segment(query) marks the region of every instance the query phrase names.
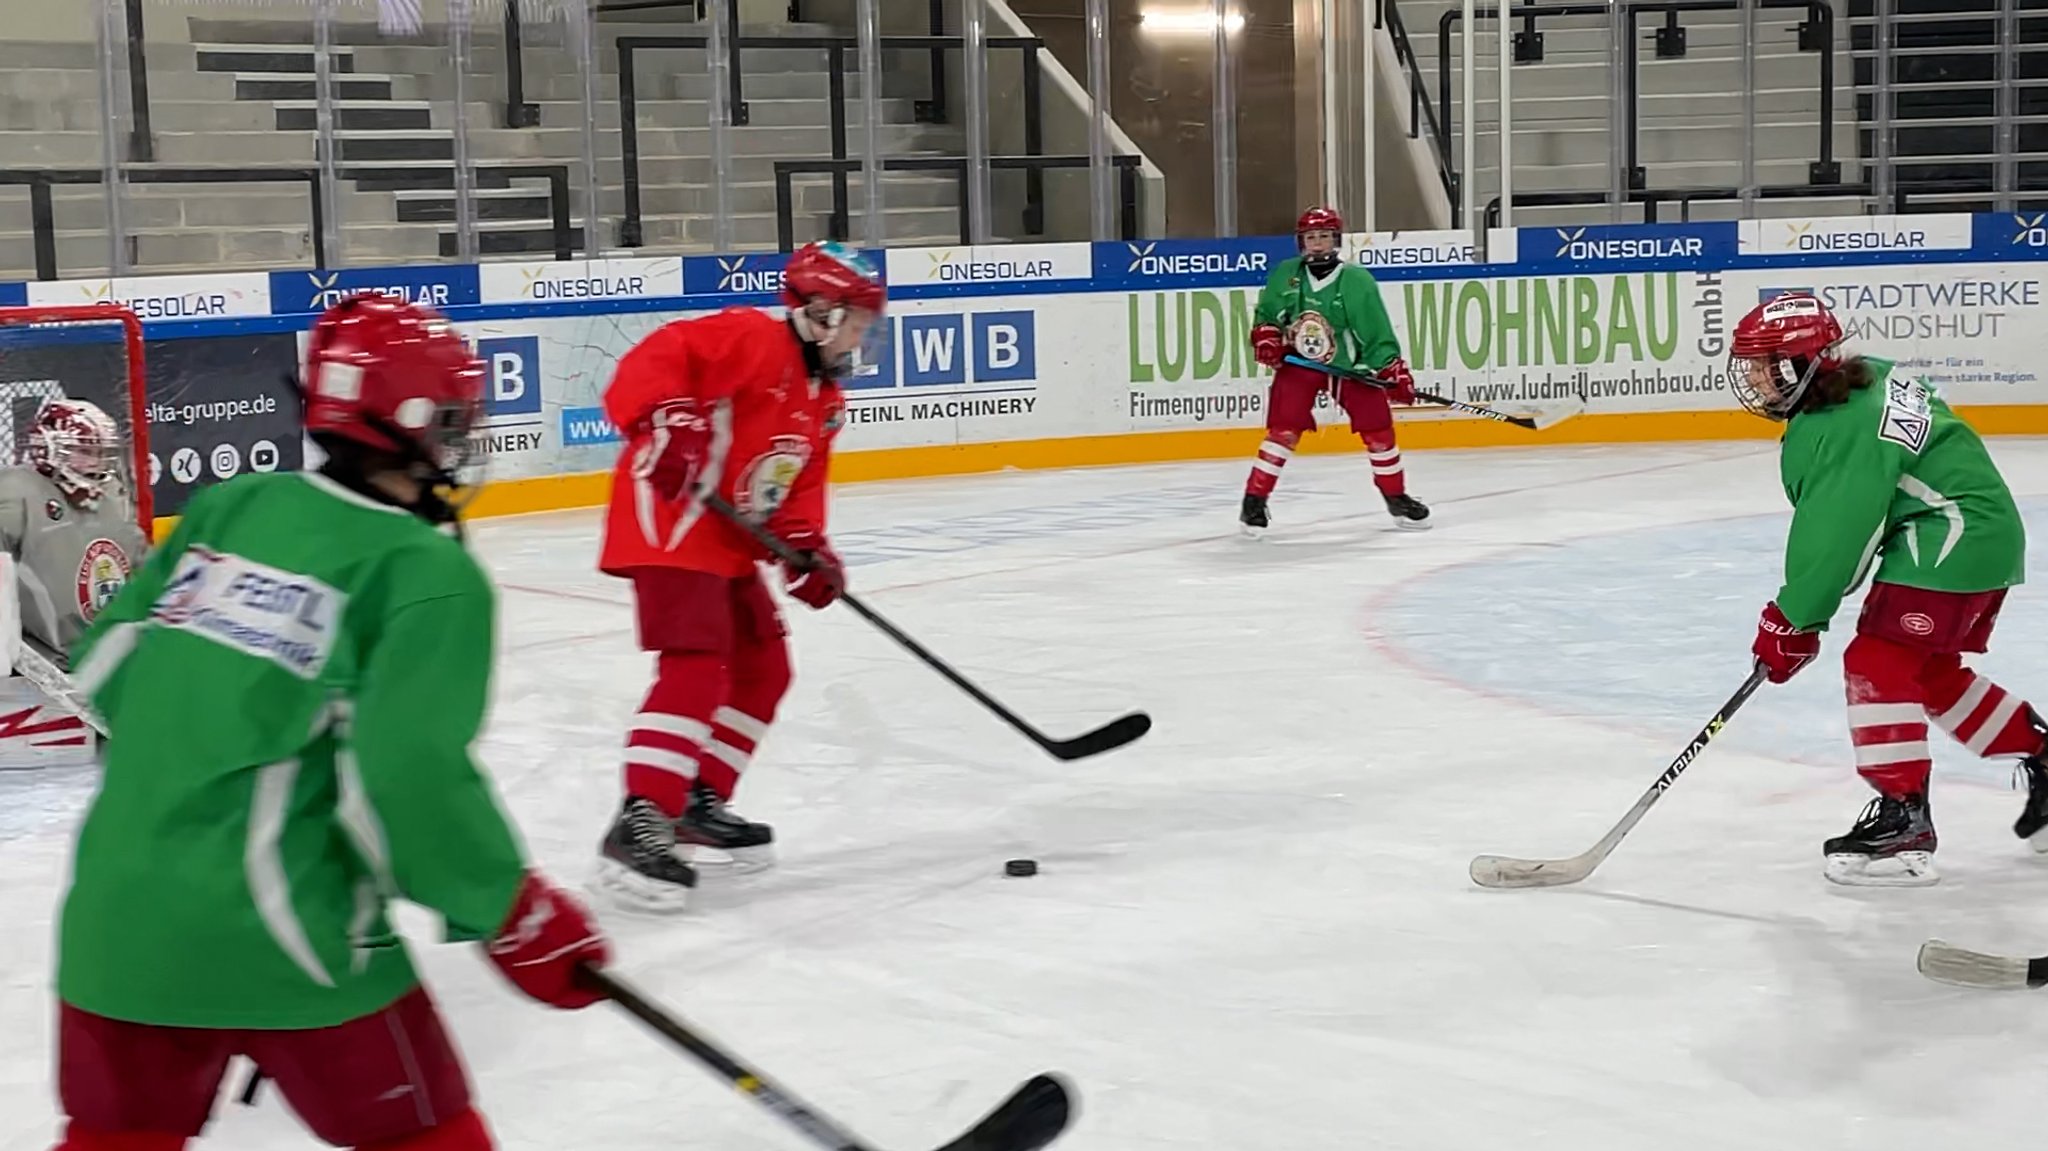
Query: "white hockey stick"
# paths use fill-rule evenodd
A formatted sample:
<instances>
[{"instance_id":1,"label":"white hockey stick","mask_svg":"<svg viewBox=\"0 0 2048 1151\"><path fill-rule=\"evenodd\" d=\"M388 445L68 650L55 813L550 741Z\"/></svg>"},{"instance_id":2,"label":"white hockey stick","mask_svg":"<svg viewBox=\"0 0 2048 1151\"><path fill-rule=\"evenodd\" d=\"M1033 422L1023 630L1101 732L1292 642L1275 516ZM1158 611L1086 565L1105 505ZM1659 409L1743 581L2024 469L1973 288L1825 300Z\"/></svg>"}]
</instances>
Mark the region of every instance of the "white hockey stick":
<instances>
[{"instance_id":1,"label":"white hockey stick","mask_svg":"<svg viewBox=\"0 0 2048 1151\"><path fill-rule=\"evenodd\" d=\"M1931 940L1922 945L1917 958L1917 969L1930 980L1956 986L1997 990L2030 989L2048 985L2048 956L2031 958L2010 958L1957 947L1940 940Z\"/></svg>"},{"instance_id":2,"label":"white hockey stick","mask_svg":"<svg viewBox=\"0 0 2048 1151\"><path fill-rule=\"evenodd\" d=\"M52 700L58 706L84 721L103 737L107 735L105 723L92 709L90 704L65 673L25 641L15 654L15 670Z\"/></svg>"},{"instance_id":3,"label":"white hockey stick","mask_svg":"<svg viewBox=\"0 0 2048 1151\"><path fill-rule=\"evenodd\" d=\"M1521 403L1516 406L1526 414L1467 403L1418 389L1414 394L1415 401L1441 406L1465 413L1531 430L1544 430L1584 412L1586 404L1582 398L1572 397L1547 405ZM1389 386L1387 382L1373 375L1341 372L1328 365L1296 355L1286 355L1286 363L1319 371L1331 376L1355 381L1383 389Z\"/></svg>"},{"instance_id":4,"label":"white hockey stick","mask_svg":"<svg viewBox=\"0 0 2048 1151\"><path fill-rule=\"evenodd\" d=\"M1515 888L1564 886L1585 880L1646 814L1664 792L1719 733L1726 723L1766 679L1765 667L1759 662L1740 688L1729 698L1690 743L1639 799L1631 810L1595 846L1576 856L1559 860L1537 860L1489 855L1478 856L1470 863L1469 874L1477 885L1492 888Z\"/></svg>"}]
</instances>

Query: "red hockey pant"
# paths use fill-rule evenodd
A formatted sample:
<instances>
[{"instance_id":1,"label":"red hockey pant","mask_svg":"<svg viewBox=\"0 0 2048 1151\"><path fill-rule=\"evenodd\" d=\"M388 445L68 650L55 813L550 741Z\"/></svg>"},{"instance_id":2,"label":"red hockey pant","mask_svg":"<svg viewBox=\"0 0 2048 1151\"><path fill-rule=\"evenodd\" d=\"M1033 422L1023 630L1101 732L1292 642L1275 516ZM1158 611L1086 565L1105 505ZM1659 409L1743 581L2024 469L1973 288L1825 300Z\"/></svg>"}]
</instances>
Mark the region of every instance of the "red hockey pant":
<instances>
[{"instance_id":1,"label":"red hockey pant","mask_svg":"<svg viewBox=\"0 0 2048 1151\"><path fill-rule=\"evenodd\" d=\"M632 573L640 644L656 654L656 677L627 735L624 772L626 794L652 800L667 814L677 818L687 809L692 785L700 781L722 798L730 798L790 684L791 668L784 621L759 573L730 577L675 568L643 568Z\"/></svg>"},{"instance_id":2,"label":"red hockey pant","mask_svg":"<svg viewBox=\"0 0 2048 1151\"><path fill-rule=\"evenodd\" d=\"M317 1137L335 1146L392 1151L490 1151L493 1142L472 1106L468 1082L460 1059L425 989L416 989L381 1011L330 1028L278 1031L165 1027L111 1020L60 1003L57 1086L69 1125L57 1151L179 1151L204 1128L233 1056L246 1056L270 1079L283 1099Z\"/></svg>"},{"instance_id":3,"label":"red hockey pant","mask_svg":"<svg viewBox=\"0 0 2048 1151\"><path fill-rule=\"evenodd\" d=\"M1848 716L1858 772L1880 793L1894 797L1925 793L1931 769L1927 725L1931 720L1973 753L1984 757L2032 755L2042 750L2043 740L2030 705L1962 665L1962 653L1985 652L2006 592L1953 593L1876 582L1868 594L1854 637L1844 654Z\"/></svg>"},{"instance_id":4,"label":"red hockey pant","mask_svg":"<svg viewBox=\"0 0 2048 1151\"><path fill-rule=\"evenodd\" d=\"M1405 493L1404 470L1395 438L1393 417L1385 390L1291 364L1284 364L1277 369L1267 397L1267 436L1258 451L1246 487L1246 493L1263 497L1271 495L1302 434L1316 427L1315 405L1321 396L1330 392L1349 417L1351 428L1366 445L1375 485L1385 497Z\"/></svg>"}]
</instances>

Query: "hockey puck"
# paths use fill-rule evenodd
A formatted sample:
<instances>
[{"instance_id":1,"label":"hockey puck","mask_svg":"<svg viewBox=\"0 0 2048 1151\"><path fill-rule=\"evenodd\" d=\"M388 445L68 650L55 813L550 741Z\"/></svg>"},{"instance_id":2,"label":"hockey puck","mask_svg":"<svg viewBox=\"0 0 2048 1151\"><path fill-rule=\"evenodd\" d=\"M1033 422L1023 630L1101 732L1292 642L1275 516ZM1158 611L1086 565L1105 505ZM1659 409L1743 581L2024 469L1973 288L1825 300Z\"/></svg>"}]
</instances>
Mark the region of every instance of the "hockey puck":
<instances>
[{"instance_id":1,"label":"hockey puck","mask_svg":"<svg viewBox=\"0 0 2048 1151\"><path fill-rule=\"evenodd\" d=\"M1012 877L1026 877L1035 876L1038 871L1037 861L1028 859L1013 859L1006 862L1005 867L1005 874Z\"/></svg>"}]
</instances>

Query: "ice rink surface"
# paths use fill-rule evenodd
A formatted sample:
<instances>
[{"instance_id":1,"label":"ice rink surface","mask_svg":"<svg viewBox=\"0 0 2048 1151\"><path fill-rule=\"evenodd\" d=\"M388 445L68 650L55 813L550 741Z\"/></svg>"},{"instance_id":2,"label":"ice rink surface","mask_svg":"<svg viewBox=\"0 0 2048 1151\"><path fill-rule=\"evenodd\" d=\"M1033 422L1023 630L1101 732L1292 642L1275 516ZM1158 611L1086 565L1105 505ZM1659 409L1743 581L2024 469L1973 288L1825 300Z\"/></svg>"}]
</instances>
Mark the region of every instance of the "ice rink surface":
<instances>
[{"instance_id":1,"label":"ice rink surface","mask_svg":"<svg viewBox=\"0 0 2048 1151\"><path fill-rule=\"evenodd\" d=\"M1852 773L1839 698L1840 640L1794 685L1765 689L1598 874L1578 889L1488 893L1465 877L1473 854L1571 855L1606 831L1744 675L1756 611L1774 593L1785 511L1772 443L1410 453L1411 488L1436 510L1434 532L1396 532L1371 490L1363 456L1303 457L1288 467L1264 542L1234 533L1244 461L855 486L835 495L836 537L871 602L1057 736L1144 706L1158 726L1133 748L1078 764L1052 762L845 611L793 612L799 680L740 795L739 809L778 826L783 866L759 877L708 871L695 910L672 923L607 915L624 971L881 1147L935 1147L1034 1071L1060 1068L1080 1087L1074 1151L1493 1151L2024 1146L2038 1141L2048 995L1962 993L1922 981L1912 956L1928 936L2029 954L2048 951L2048 863L2012 838L2008 768L1942 753L1934 796L1945 882L1927 890L1836 889L1820 878L1820 840L1846 829L1867 797ZM496 710L480 750L542 864L580 882L617 798L617 745L645 684L622 586L593 572L595 513L488 522L473 532L504 592ZM518 1002L471 948L431 946L422 963L453 1020L502 1146L537 1151L747 1151L805 1144L614 1011L556 1014ZM0 1151L43 1151L55 1129L48 1067L52 920L89 774L0 777ZM2017 592L1984 669L2021 693L2048 693L2048 586ZM273 1097L255 1110L222 1103L208 1148L273 1151L311 1146ZM2034 528L2036 572L2048 571L2048 442L1993 442ZM1040 859L1037 878L1004 877L1011 856Z\"/></svg>"}]
</instances>

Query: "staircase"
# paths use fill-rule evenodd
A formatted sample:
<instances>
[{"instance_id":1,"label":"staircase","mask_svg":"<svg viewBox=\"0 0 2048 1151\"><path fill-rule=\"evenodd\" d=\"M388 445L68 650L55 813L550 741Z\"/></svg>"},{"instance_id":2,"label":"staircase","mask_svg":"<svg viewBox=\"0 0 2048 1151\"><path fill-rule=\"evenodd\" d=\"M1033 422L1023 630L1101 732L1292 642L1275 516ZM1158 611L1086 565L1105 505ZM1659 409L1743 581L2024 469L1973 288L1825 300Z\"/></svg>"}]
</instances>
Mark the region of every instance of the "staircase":
<instances>
[{"instance_id":1,"label":"staircase","mask_svg":"<svg viewBox=\"0 0 2048 1151\"><path fill-rule=\"evenodd\" d=\"M2001 17L1999 0L1893 0L1890 80L1893 87L1891 145L1897 180L1908 187L1906 211L1993 211L2001 205L2000 176L2009 181L2013 210L2034 214L2048 209L2048 0L2006 0L2015 9L2009 21ZM1878 129L1875 83L1881 69L1873 0L1849 0L1860 134L1866 152L1875 153ZM2000 173L2000 103L2006 103L2010 168ZM1955 190L1927 192L1910 187L1915 182L1945 182L1961 186ZM2000 38L2011 36L2010 74Z\"/></svg>"},{"instance_id":2,"label":"staircase","mask_svg":"<svg viewBox=\"0 0 2048 1151\"><path fill-rule=\"evenodd\" d=\"M548 184L503 173L504 164L567 166L577 242L585 212L582 78L559 28L527 28L524 97L539 108L536 127L507 128L503 40L493 29L475 31L464 84L467 106L457 109L450 49L444 44L379 42L373 25L341 25L330 60L334 83L340 253L329 252L330 264L430 262L455 255L454 117L465 116L478 244L484 256L554 251ZM158 166L315 166L317 161L315 57L310 24L286 19L190 19L194 44L150 43L150 81ZM122 202L126 252L141 273L305 265L313 255L309 192L304 184L179 185L144 181L150 166L137 166ZM636 59L643 248L649 255L712 250L714 197L708 68L703 50L644 52ZM826 54L822 49L763 47L741 52L751 122L729 129L733 245L744 251L776 245L774 161L831 155ZM92 45L0 44L0 168L101 166L98 89ZM609 20L599 26L596 174L600 244L615 245L624 208L615 37L687 33L693 25L671 19L649 25ZM901 173L883 179L886 236L894 244L953 243L959 229L957 183L947 174ZM965 149L958 127L915 122L921 77L889 72L885 59L879 140L886 156L958 155ZM58 269L69 277L105 271L109 245L103 188L76 185L55 190ZM34 264L26 190L0 186L0 279L33 278ZM825 236L831 208L831 178L821 174L794 179L795 236L799 242ZM848 131L854 148L862 138L862 76L846 75ZM742 29L747 36L832 35L836 30L813 24ZM849 213L857 222L864 204L861 177L850 177Z\"/></svg>"},{"instance_id":3,"label":"staircase","mask_svg":"<svg viewBox=\"0 0 2048 1151\"><path fill-rule=\"evenodd\" d=\"M1658 56L1659 18L1643 13L1637 29L1638 162L1647 189L1738 187L1742 182L1741 25L1736 11L1683 12L1684 55ZM1543 38L1541 61L1512 65L1510 81L1514 191L1604 194L1610 186L1610 32L1606 15L1542 17L1536 25ZM1804 9L1759 9L1755 25L1755 182L1764 185L1808 185L1819 157L1821 129L1820 53L1799 47ZM1443 15L1458 8L1447 0L1399 0L1428 94L1437 101L1441 74L1451 85L1449 154L1455 166L1462 158L1464 123L1459 27L1454 26L1448 62L1441 60L1437 32ZM1495 21L1481 19L1476 52L1477 200L1481 210L1498 195L1499 93ZM1860 178L1846 28L1836 22L1833 117L1827 133L1844 181ZM1641 205L1630 205L1616 218L1605 204L1528 206L1517 203L1513 223L1531 226L1641 221ZM1799 216L1861 213L1860 197L1824 196L1755 201L1753 216ZM1688 208L1691 219L1732 219L1742 214L1739 200L1700 200ZM1661 206L1663 223L1680 219L1677 205ZM1510 20L1510 36L1522 28L1521 20Z\"/></svg>"}]
</instances>

